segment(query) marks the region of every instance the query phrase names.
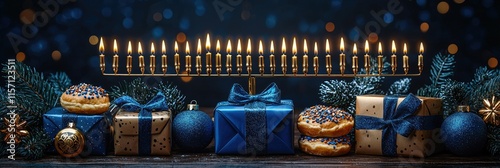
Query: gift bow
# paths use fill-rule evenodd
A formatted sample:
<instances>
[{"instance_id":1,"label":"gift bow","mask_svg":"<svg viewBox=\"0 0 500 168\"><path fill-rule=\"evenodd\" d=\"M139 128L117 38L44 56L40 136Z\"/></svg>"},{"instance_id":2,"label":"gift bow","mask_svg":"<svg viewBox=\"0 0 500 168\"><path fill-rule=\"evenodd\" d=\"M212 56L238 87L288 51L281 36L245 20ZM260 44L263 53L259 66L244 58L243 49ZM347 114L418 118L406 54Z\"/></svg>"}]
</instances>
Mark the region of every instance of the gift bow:
<instances>
[{"instance_id":1,"label":"gift bow","mask_svg":"<svg viewBox=\"0 0 500 168\"><path fill-rule=\"evenodd\" d=\"M384 114L383 118L380 118L368 116L356 116L356 129L382 129L382 153L385 155L393 156L397 154L396 149L396 133L401 135L407 138L414 130L430 130L439 127L442 119L438 116L416 116L414 114L418 109L422 102L417 97L410 93L397 107L398 96L384 96Z\"/></svg>"},{"instance_id":2,"label":"gift bow","mask_svg":"<svg viewBox=\"0 0 500 168\"><path fill-rule=\"evenodd\" d=\"M136 101L136 100L129 96L123 96L118 98L114 100L114 104L120 106L123 111L132 112L139 111L139 127L138 125L139 133L139 143L138 141L139 149L139 154L144 155L149 155L151 152L151 134L152 116L151 111L163 111L168 110L168 106L165 102L165 98L164 93L158 92L156 96L152 98L149 102L144 105L142 105Z\"/></svg>"},{"instance_id":3,"label":"gift bow","mask_svg":"<svg viewBox=\"0 0 500 168\"><path fill-rule=\"evenodd\" d=\"M271 83L266 89L259 94L253 95L251 95L243 89L243 87L239 84L235 83L232 88L229 95L228 100L228 102L238 104L246 104L252 102L257 102L255 101L263 102L269 104L276 104L280 103L281 99L281 92L280 90L275 83Z\"/></svg>"}]
</instances>

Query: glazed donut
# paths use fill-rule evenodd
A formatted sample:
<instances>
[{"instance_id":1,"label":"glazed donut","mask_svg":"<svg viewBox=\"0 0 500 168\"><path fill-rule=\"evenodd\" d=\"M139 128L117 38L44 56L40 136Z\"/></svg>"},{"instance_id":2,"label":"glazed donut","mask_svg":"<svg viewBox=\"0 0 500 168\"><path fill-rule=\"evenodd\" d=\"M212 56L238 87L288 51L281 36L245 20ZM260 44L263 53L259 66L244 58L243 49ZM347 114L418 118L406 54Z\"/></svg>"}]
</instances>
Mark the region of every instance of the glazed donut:
<instances>
[{"instance_id":1,"label":"glazed donut","mask_svg":"<svg viewBox=\"0 0 500 168\"><path fill-rule=\"evenodd\" d=\"M306 109L299 114L297 125L299 131L304 135L315 137L337 137L345 135L350 132L354 125L354 121L352 115L338 108L323 106L325 105L317 105Z\"/></svg>"},{"instance_id":2,"label":"glazed donut","mask_svg":"<svg viewBox=\"0 0 500 168\"><path fill-rule=\"evenodd\" d=\"M60 99L60 103L63 108L70 112L80 114L101 114L109 110L110 103L109 96L103 88L84 83L80 83L79 85L74 85L69 88L61 95Z\"/></svg>"},{"instance_id":3,"label":"glazed donut","mask_svg":"<svg viewBox=\"0 0 500 168\"><path fill-rule=\"evenodd\" d=\"M313 155L324 156L337 156L344 155L350 152L351 146L350 138L348 136L344 136L333 138L315 138L307 136L301 136L299 140L299 146L301 150L302 151L309 154Z\"/></svg>"}]
</instances>

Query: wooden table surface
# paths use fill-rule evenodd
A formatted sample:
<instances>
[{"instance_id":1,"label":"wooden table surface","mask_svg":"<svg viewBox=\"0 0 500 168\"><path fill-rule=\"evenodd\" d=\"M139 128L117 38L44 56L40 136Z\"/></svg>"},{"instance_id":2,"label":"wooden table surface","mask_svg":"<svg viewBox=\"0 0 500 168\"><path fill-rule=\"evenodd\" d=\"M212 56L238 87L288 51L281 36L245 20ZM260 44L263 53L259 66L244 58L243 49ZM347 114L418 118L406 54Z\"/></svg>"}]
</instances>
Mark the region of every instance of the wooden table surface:
<instances>
[{"instance_id":1,"label":"wooden table surface","mask_svg":"<svg viewBox=\"0 0 500 168\"><path fill-rule=\"evenodd\" d=\"M469 166L487 166L500 167L500 156L489 156L489 155L470 157L460 157L445 153L435 154L426 158L402 157L391 157L364 155L357 155L352 151L348 155L337 157L322 157L309 155L301 152L298 148L298 144L295 143L296 152L294 155L277 155L255 156L223 155L218 155L214 153L213 141L205 150L197 153L189 153L174 149L171 156L113 156L111 152L109 156L98 156L80 157L68 159L57 155L49 155L40 160L33 161L29 161L18 158L14 161L10 160L5 157L0 159L0 167L22 167L29 166L58 167L77 166L82 165L96 167L106 167L114 165L122 166L141 166L154 167L158 166L187 167L254 167L303 167L320 166L324 167L343 166L341 167L350 166L359 167L363 166L378 167L396 167L419 166L446 167ZM298 140L299 134L295 128L295 142ZM296 115L301 111L295 110ZM209 109L204 109L204 111L209 111Z\"/></svg>"}]
</instances>

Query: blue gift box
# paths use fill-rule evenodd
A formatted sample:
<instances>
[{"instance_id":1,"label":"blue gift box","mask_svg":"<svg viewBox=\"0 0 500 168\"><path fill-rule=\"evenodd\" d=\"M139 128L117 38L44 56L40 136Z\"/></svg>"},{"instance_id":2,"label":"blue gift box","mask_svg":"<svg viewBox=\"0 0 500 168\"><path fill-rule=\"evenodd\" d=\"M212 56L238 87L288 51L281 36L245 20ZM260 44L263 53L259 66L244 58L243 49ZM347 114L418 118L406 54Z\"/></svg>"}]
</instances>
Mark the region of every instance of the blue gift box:
<instances>
[{"instance_id":1,"label":"blue gift box","mask_svg":"<svg viewBox=\"0 0 500 168\"><path fill-rule=\"evenodd\" d=\"M268 154L294 154L294 121L293 102L290 100L279 100L275 103L265 103L258 101L259 97L266 97L263 95L252 95L248 97L250 101L243 101L243 104L229 101L219 102L214 113L215 137L215 154L241 154L245 155L249 154L253 155ZM264 104L256 108L253 101ZM255 113L259 113L260 110L262 115L252 115ZM231 92L234 93L234 86Z\"/></svg>"},{"instance_id":2,"label":"blue gift box","mask_svg":"<svg viewBox=\"0 0 500 168\"><path fill-rule=\"evenodd\" d=\"M85 136L85 146L84 150L81 154L82 156L89 155L106 155L107 146L108 142L108 137L110 132L108 123L103 115L88 115L76 114L70 113L61 107L56 107L47 112L43 117L43 122L45 131L48 136L52 138L52 142L47 152L55 153L55 149L53 144L54 138L59 131L67 127L69 122L73 122L78 130Z\"/></svg>"}]
</instances>

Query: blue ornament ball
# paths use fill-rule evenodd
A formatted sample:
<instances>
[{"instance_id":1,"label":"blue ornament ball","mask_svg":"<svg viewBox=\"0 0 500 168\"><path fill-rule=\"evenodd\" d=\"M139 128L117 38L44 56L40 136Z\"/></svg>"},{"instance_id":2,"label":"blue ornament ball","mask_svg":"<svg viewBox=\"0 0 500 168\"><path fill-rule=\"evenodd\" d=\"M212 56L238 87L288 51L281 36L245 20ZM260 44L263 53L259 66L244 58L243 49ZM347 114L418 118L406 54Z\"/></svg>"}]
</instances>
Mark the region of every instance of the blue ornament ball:
<instances>
[{"instance_id":1,"label":"blue ornament ball","mask_svg":"<svg viewBox=\"0 0 500 168\"><path fill-rule=\"evenodd\" d=\"M448 151L456 155L463 156L473 156L482 154L485 150L485 145L487 142L487 128L485 123L479 116L474 113L468 112L456 112L446 118L442 124L441 129L441 133L443 140L445 146Z\"/></svg>"},{"instance_id":2,"label":"blue ornament ball","mask_svg":"<svg viewBox=\"0 0 500 168\"><path fill-rule=\"evenodd\" d=\"M180 147L181 149L191 151L201 150L205 148L209 145L213 138L214 130L213 122L211 118L205 113L201 111L189 110L191 111L185 111L180 113L174 118L172 128L172 133L174 144Z\"/></svg>"}]
</instances>

